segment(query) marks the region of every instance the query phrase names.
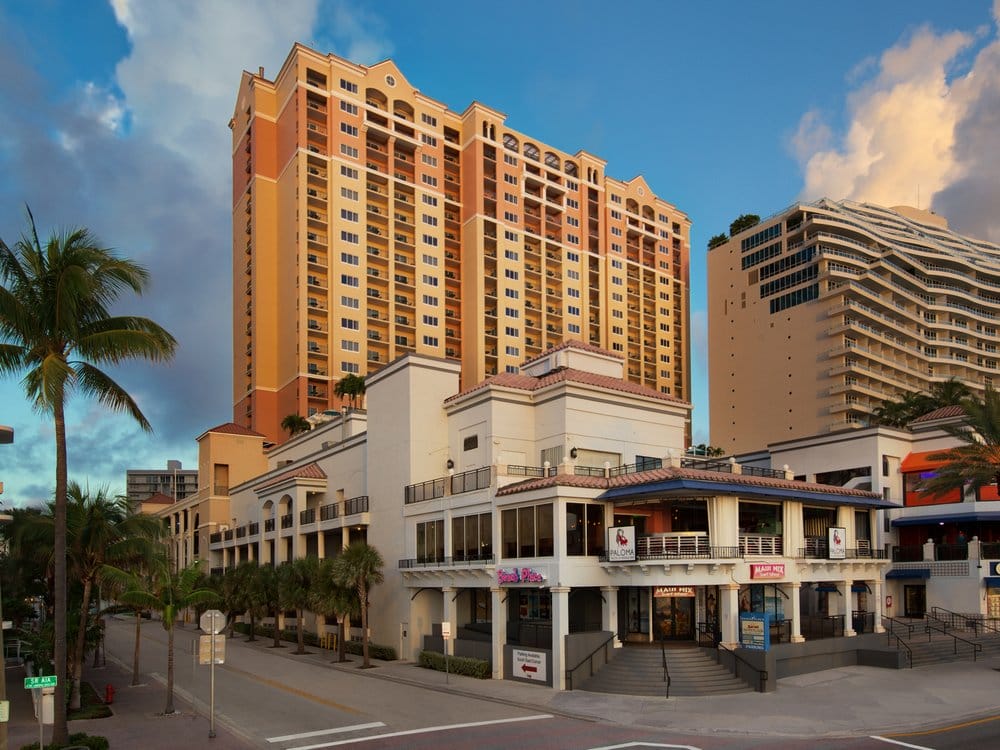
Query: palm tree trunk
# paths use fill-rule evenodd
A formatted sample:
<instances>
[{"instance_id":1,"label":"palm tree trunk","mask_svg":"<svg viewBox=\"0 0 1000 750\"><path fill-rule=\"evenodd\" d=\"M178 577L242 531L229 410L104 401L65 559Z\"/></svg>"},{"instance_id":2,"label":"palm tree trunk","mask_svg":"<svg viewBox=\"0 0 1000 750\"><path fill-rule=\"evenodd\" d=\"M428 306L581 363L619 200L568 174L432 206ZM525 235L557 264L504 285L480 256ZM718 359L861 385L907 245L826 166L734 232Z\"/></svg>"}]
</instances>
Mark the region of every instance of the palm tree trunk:
<instances>
[{"instance_id":1,"label":"palm tree trunk","mask_svg":"<svg viewBox=\"0 0 1000 750\"><path fill-rule=\"evenodd\" d=\"M135 686L139 685L140 644L141 642L141 611L136 610L135 632L133 662L133 668L131 686Z\"/></svg>"},{"instance_id":2,"label":"palm tree trunk","mask_svg":"<svg viewBox=\"0 0 1000 750\"><path fill-rule=\"evenodd\" d=\"M174 669L174 632L173 623L171 623L168 629L167 679L167 689L166 704L164 714L169 715L175 712L173 701Z\"/></svg>"},{"instance_id":3,"label":"palm tree trunk","mask_svg":"<svg viewBox=\"0 0 1000 750\"><path fill-rule=\"evenodd\" d=\"M368 633L368 609L367 592L366 587L363 585L359 587L359 595L361 603L362 646L363 654L363 668L370 668Z\"/></svg>"},{"instance_id":4,"label":"palm tree trunk","mask_svg":"<svg viewBox=\"0 0 1000 750\"><path fill-rule=\"evenodd\" d=\"M89 620L89 607L92 585L91 579L87 578L83 581L83 592L73 657L73 670L70 703L70 710L78 710L81 706L81 685L87 627Z\"/></svg>"},{"instance_id":5,"label":"palm tree trunk","mask_svg":"<svg viewBox=\"0 0 1000 750\"><path fill-rule=\"evenodd\" d=\"M281 648L280 639L281 632L279 626L279 612L276 608L274 612L273 639L273 648Z\"/></svg>"},{"instance_id":6,"label":"palm tree trunk","mask_svg":"<svg viewBox=\"0 0 1000 750\"><path fill-rule=\"evenodd\" d=\"M67 453L64 408L62 394L58 393L54 399L53 409L56 449L56 481L54 505L54 642L53 646L55 674L59 677L54 693L54 722L52 736L52 744L68 744L68 734L65 685L67 673L67 642L66 637L67 609Z\"/></svg>"},{"instance_id":7,"label":"palm tree trunk","mask_svg":"<svg viewBox=\"0 0 1000 750\"><path fill-rule=\"evenodd\" d=\"M338 652L338 662L347 662L346 653L346 635L349 629L349 617L345 616L340 620L339 627Z\"/></svg>"},{"instance_id":8,"label":"palm tree trunk","mask_svg":"<svg viewBox=\"0 0 1000 750\"><path fill-rule=\"evenodd\" d=\"M305 654L304 637L304 613L303 609L299 608L297 610L297 641L298 645L296 653L298 655Z\"/></svg>"},{"instance_id":9,"label":"palm tree trunk","mask_svg":"<svg viewBox=\"0 0 1000 750\"><path fill-rule=\"evenodd\" d=\"M249 636L248 641L256 641L255 633L255 629L256 619L255 614L251 611L250 617L250 621Z\"/></svg>"}]
</instances>

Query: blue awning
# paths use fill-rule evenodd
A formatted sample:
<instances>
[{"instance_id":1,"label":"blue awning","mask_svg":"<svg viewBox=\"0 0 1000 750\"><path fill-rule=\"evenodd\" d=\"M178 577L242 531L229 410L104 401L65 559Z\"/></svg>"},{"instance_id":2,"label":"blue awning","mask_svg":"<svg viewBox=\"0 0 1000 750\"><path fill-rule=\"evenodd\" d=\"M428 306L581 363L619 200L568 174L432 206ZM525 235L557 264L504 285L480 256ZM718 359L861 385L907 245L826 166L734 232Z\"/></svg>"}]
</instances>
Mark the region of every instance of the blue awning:
<instances>
[{"instance_id":1,"label":"blue awning","mask_svg":"<svg viewBox=\"0 0 1000 750\"><path fill-rule=\"evenodd\" d=\"M852 593L872 593L870 587L866 583L862 583L858 584L852 584L851 589Z\"/></svg>"},{"instance_id":2,"label":"blue awning","mask_svg":"<svg viewBox=\"0 0 1000 750\"><path fill-rule=\"evenodd\" d=\"M930 568L914 568L912 569L898 569L890 570L886 575L886 579L928 579L930 576Z\"/></svg>"},{"instance_id":3,"label":"blue awning","mask_svg":"<svg viewBox=\"0 0 1000 750\"><path fill-rule=\"evenodd\" d=\"M915 526L931 526L943 523L968 523L984 521L1000 522L1000 511L983 511L981 512L961 512L943 513L939 515L905 517L892 519L891 523L892 527Z\"/></svg>"},{"instance_id":4,"label":"blue awning","mask_svg":"<svg viewBox=\"0 0 1000 750\"><path fill-rule=\"evenodd\" d=\"M989 576L984 578L985 581L988 588L993 587L1000 588L1000 576Z\"/></svg>"},{"instance_id":5,"label":"blue awning","mask_svg":"<svg viewBox=\"0 0 1000 750\"><path fill-rule=\"evenodd\" d=\"M840 593L839 589L835 585L829 584L820 584L816 586L816 592L836 593Z\"/></svg>"}]
</instances>

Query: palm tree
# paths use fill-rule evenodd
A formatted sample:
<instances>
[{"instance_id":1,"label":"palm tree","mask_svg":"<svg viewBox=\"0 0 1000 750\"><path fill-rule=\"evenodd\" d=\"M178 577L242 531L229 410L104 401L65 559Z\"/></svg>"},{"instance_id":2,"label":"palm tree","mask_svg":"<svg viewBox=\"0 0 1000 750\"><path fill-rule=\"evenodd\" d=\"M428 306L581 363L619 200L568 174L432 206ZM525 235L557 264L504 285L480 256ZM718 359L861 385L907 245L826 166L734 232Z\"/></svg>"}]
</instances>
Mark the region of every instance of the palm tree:
<instances>
[{"instance_id":1,"label":"palm tree","mask_svg":"<svg viewBox=\"0 0 1000 750\"><path fill-rule=\"evenodd\" d=\"M380 584L384 581L383 567L384 561L377 549L359 541L345 548L342 554L334 559L333 568L335 579L342 585L356 589L360 607L362 636L363 668L370 668L368 632L368 612L369 604L368 595L372 586Z\"/></svg>"},{"instance_id":2,"label":"palm tree","mask_svg":"<svg viewBox=\"0 0 1000 750\"><path fill-rule=\"evenodd\" d=\"M274 621L273 626L273 648L283 648L281 641L281 634L279 623L283 605L283 600L278 570L269 564L262 565L257 575L257 597L263 611L273 614Z\"/></svg>"},{"instance_id":3,"label":"palm tree","mask_svg":"<svg viewBox=\"0 0 1000 750\"><path fill-rule=\"evenodd\" d=\"M334 388L335 394L341 398L349 398L352 408L357 406L357 401L359 397L364 397L366 390L366 386L364 377L352 373L344 376L337 383Z\"/></svg>"},{"instance_id":4,"label":"palm tree","mask_svg":"<svg viewBox=\"0 0 1000 750\"><path fill-rule=\"evenodd\" d=\"M304 417L298 414L293 413L284 417L281 423L281 428L288 432L289 437L293 437L297 434L311 430L311 423Z\"/></svg>"},{"instance_id":5,"label":"palm tree","mask_svg":"<svg viewBox=\"0 0 1000 750\"><path fill-rule=\"evenodd\" d=\"M219 598L217 593L207 588L199 588L198 584L203 581L198 563L175 572L171 570L169 560L164 556L155 567L150 578L145 580L117 568L105 568L106 574L110 579L119 583L123 590L120 597L124 603L134 606L152 609L160 613L163 627L167 632L167 694L164 714L169 715L175 712L173 701L174 667L174 626L179 615L187 608L215 604Z\"/></svg>"},{"instance_id":6,"label":"palm tree","mask_svg":"<svg viewBox=\"0 0 1000 750\"><path fill-rule=\"evenodd\" d=\"M947 462L934 473L934 476L920 483L920 488L931 495L940 495L955 489L964 490L966 484L977 490L982 486L1000 482L1000 394L988 385L983 400L968 398L962 404L967 416L962 424L945 426L945 430L963 444L949 450L933 454L929 458L933 460Z\"/></svg>"},{"instance_id":7,"label":"palm tree","mask_svg":"<svg viewBox=\"0 0 1000 750\"><path fill-rule=\"evenodd\" d=\"M960 405L972 395L970 388L964 383L953 377L945 381L934 383L930 389L930 398L936 408L952 405Z\"/></svg>"},{"instance_id":8,"label":"palm tree","mask_svg":"<svg viewBox=\"0 0 1000 750\"><path fill-rule=\"evenodd\" d=\"M311 594L310 606L313 611L325 617L335 617L338 622L338 662L346 662L346 635L350 627L350 619L357 616L361 610L356 589L340 584L336 578L334 566L335 558L325 558L320 564Z\"/></svg>"},{"instance_id":9,"label":"palm tree","mask_svg":"<svg viewBox=\"0 0 1000 750\"><path fill-rule=\"evenodd\" d=\"M305 654L304 633L304 612L311 604L311 589L318 577L319 567L318 559L314 557L305 557L296 559L281 566L278 571L283 607L296 609L297 649L294 653L298 655Z\"/></svg>"},{"instance_id":10,"label":"palm tree","mask_svg":"<svg viewBox=\"0 0 1000 750\"><path fill-rule=\"evenodd\" d=\"M145 431L151 426L129 393L98 367L138 358L158 362L172 358L177 342L166 330L147 318L111 315L110 308L126 291L141 294L149 281L146 269L104 247L85 228L51 235L43 247L32 215L28 209L28 231L11 247L0 240L0 374L24 373L21 386L36 409L53 417L56 453L54 523L54 657L56 673L66 676L67 658L66 625L67 606L66 551L67 460L65 406L74 387L114 411L130 414ZM53 742L66 744L68 736L64 680L55 688Z\"/></svg>"}]
</instances>

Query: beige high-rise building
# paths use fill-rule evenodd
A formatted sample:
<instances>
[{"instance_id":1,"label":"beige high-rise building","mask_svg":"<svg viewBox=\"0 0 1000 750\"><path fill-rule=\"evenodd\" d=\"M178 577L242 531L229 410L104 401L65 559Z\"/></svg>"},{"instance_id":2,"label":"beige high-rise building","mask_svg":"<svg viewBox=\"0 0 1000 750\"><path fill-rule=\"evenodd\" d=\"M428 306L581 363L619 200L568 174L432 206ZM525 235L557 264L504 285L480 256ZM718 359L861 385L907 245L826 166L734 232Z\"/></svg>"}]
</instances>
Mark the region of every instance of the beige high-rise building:
<instances>
[{"instance_id":1,"label":"beige high-rise building","mask_svg":"<svg viewBox=\"0 0 1000 750\"><path fill-rule=\"evenodd\" d=\"M708 253L711 442L730 452L753 451L773 442L870 424L875 409L902 393L926 391L934 383L956 378L979 392L997 376L1000 317L1000 246L952 232L943 217L909 207L885 208L864 203L824 199L813 203L798 203L740 233Z\"/></svg>"},{"instance_id":2,"label":"beige high-rise building","mask_svg":"<svg viewBox=\"0 0 1000 750\"><path fill-rule=\"evenodd\" d=\"M391 60L367 67L295 44L275 79L244 72L233 118L234 421L278 441L284 438L279 422L289 414L307 415L339 406L333 387L346 374L366 375L409 351L462 361L462 385L473 384L494 373L508 371L568 338L593 343L625 357L627 378L682 399L690 399L689 323L689 218L655 195L641 176L623 182L606 176L604 160L585 152L567 153L508 127L503 113L474 101L460 114L414 89Z\"/></svg>"}]
</instances>

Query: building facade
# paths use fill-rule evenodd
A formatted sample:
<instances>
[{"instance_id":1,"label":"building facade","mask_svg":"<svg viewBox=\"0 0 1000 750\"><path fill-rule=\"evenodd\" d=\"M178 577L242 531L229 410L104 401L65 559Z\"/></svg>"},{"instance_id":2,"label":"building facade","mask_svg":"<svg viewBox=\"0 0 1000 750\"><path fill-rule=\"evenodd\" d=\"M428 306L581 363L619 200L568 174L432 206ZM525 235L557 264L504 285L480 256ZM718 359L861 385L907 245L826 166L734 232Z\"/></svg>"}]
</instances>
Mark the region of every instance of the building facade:
<instances>
[{"instance_id":1,"label":"building facade","mask_svg":"<svg viewBox=\"0 0 1000 750\"><path fill-rule=\"evenodd\" d=\"M959 235L940 216L908 207L884 208L868 204L823 199L814 203L798 203L740 233L708 253L711 441L728 452L749 452L769 443L869 425L875 408L907 391L927 391L932 384L955 377L980 394L997 373L1000 318L1000 246Z\"/></svg>"},{"instance_id":2,"label":"building facade","mask_svg":"<svg viewBox=\"0 0 1000 750\"><path fill-rule=\"evenodd\" d=\"M774 443L759 453L737 455L736 459L749 467L796 466L796 479L872 491L893 505L881 511L869 536L892 565L886 573L884 615L895 617L922 617L940 610L957 613L969 620L1000 615L1000 495L996 484L935 495L920 489L920 483L946 462L940 455L962 443L947 430L961 424L965 414L961 407L949 405L914 420L907 428L880 426L829 433Z\"/></svg>"},{"instance_id":3,"label":"building facade","mask_svg":"<svg viewBox=\"0 0 1000 750\"><path fill-rule=\"evenodd\" d=\"M127 469L126 474L126 495L131 506L136 507L141 503L158 494L181 501L198 490L198 471L194 469L183 469L182 461L168 459L166 469Z\"/></svg>"},{"instance_id":4,"label":"building facade","mask_svg":"<svg viewBox=\"0 0 1000 750\"><path fill-rule=\"evenodd\" d=\"M409 352L461 361L464 386L507 371L567 338L588 341L621 355L628 379L682 399L689 399L689 220L683 212L655 195L641 176L625 182L606 176L602 159L582 151L568 153L507 127L505 114L474 101L460 114L413 88L391 60L367 67L296 44L273 81L260 72L243 74L231 123L233 157L234 420L278 442L285 438L279 423L287 414L309 415L341 406L333 387L346 374L366 375Z\"/></svg>"},{"instance_id":5,"label":"building facade","mask_svg":"<svg viewBox=\"0 0 1000 750\"><path fill-rule=\"evenodd\" d=\"M571 666L603 639L630 644L662 639L739 645L741 614L769 615L773 640L788 643L881 630L881 588L886 561L873 544L874 512L885 503L869 491L792 481L790 473L683 457L689 404L628 380L621 357L583 342L567 342L521 364L518 373L501 373L462 389L459 363L410 354L369 376L367 410L349 410L266 452L267 470L228 487L228 525L211 533L206 564L218 573L246 561L276 565L302 556L332 557L352 541L365 541L379 549L386 561L385 582L371 593L371 638L412 660L421 649L440 650L442 622L451 624L455 653L490 660L495 677L541 681L563 689L573 679ZM337 628L317 616L306 627L320 634ZM836 556L823 546L833 530L837 535Z\"/></svg>"}]
</instances>

